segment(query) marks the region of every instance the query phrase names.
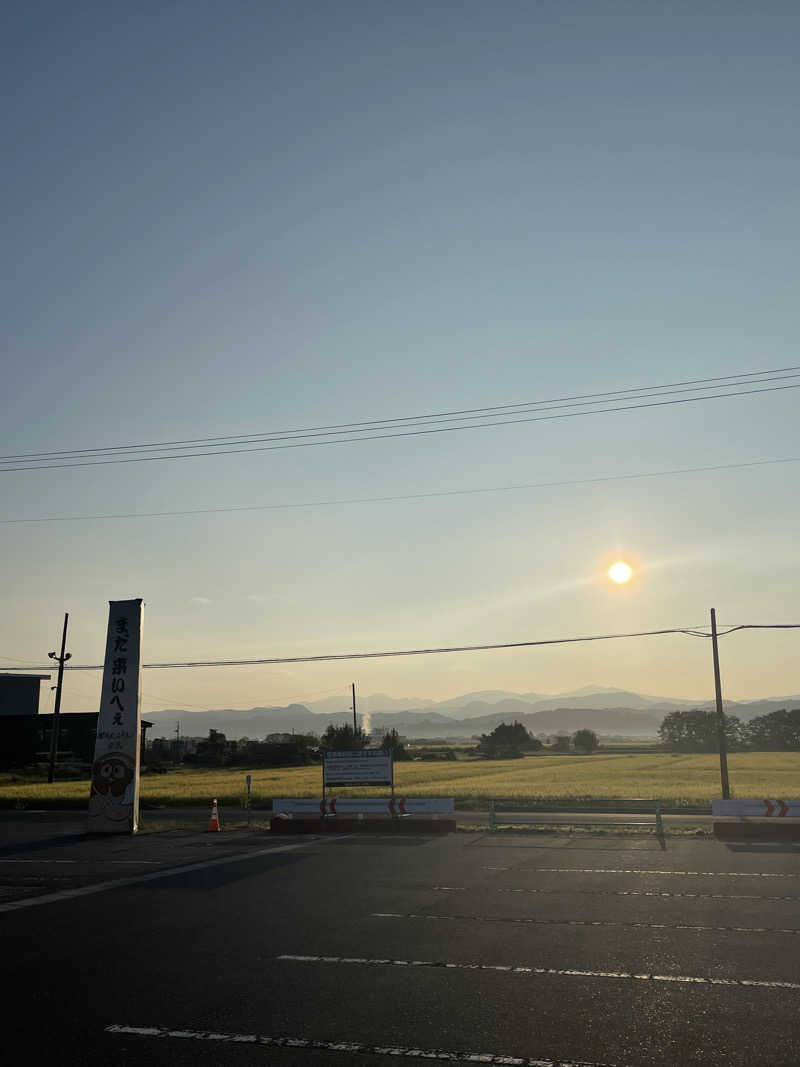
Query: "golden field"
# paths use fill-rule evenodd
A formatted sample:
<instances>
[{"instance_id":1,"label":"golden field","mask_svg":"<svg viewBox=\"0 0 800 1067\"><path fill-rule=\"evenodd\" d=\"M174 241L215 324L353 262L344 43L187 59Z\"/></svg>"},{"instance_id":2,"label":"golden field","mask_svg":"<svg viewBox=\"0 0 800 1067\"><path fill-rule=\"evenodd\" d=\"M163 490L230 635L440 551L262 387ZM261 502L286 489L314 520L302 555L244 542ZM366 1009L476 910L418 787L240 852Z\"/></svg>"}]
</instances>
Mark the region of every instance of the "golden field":
<instances>
[{"instance_id":1,"label":"golden field","mask_svg":"<svg viewBox=\"0 0 800 1067\"><path fill-rule=\"evenodd\" d=\"M716 754L670 754L666 753L600 754L589 756L533 756L518 760L396 763L396 793L411 796L454 796L459 807L484 809L489 799L507 799L522 807L526 801L549 802L621 798L659 799L668 803L708 805L719 793L719 762ZM144 774L141 783L141 804L150 807L177 807L209 804L214 796L227 805L244 803L246 773L252 774L252 805L264 808L275 797L312 797L321 795L321 766L295 768L198 770L183 768L164 774ZM800 797L800 752L744 752L728 756L732 796ZM80 807L87 801L89 782L21 783L18 776L0 775L0 807ZM367 790L336 790L336 795L386 795L388 788Z\"/></svg>"}]
</instances>

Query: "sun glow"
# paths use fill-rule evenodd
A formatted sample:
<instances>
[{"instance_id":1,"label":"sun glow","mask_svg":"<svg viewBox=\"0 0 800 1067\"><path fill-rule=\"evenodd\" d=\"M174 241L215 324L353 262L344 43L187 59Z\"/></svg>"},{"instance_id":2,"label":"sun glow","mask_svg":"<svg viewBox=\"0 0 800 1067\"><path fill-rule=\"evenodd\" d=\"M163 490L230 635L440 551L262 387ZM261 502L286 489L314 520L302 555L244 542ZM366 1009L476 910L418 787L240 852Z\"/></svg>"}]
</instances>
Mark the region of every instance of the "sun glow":
<instances>
[{"instance_id":1,"label":"sun glow","mask_svg":"<svg viewBox=\"0 0 800 1067\"><path fill-rule=\"evenodd\" d=\"M615 583L622 584L628 582L631 578L633 573L632 568L626 563L620 560L611 565L608 571L608 575Z\"/></svg>"}]
</instances>

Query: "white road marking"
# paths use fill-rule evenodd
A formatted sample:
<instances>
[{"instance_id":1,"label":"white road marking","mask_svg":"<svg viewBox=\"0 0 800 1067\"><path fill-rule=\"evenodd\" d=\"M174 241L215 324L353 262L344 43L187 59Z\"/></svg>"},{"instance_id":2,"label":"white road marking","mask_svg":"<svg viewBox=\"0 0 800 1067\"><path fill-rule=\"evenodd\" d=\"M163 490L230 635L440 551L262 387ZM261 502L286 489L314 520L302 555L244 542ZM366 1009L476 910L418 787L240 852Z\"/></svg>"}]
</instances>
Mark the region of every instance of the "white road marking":
<instances>
[{"instance_id":1,"label":"white road marking","mask_svg":"<svg viewBox=\"0 0 800 1067\"><path fill-rule=\"evenodd\" d=\"M531 894L564 896L566 894L576 895L627 896L650 898L681 899L747 900L795 902L800 902L800 897L795 896L748 894L703 893L633 890L589 890L567 889L549 890L534 888L502 888L493 888L494 892L509 894Z\"/></svg>"},{"instance_id":2,"label":"white road marking","mask_svg":"<svg viewBox=\"0 0 800 1067\"><path fill-rule=\"evenodd\" d=\"M56 859L0 858L0 864L33 864L37 865L50 864L98 864L103 866L116 865L156 865L159 861L153 860L141 860L137 859L115 860L100 857L91 859Z\"/></svg>"},{"instance_id":3,"label":"white road marking","mask_svg":"<svg viewBox=\"0 0 800 1067\"><path fill-rule=\"evenodd\" d=\"M428 888L435 891L481 891L505 894L554 895L561 897L568 895L612 896L675 899L752 900L757 901L800 902L800 896L782 895L744 894L676 892L653 890L616 890L606 889L602 890L568 889L547 889L527 887L501 887L482 885L467 887L455 887L435 885Z\"/></svg>"},{"instance_id":4,"label":"white road marking","mask_svg":"<svg viewBox=\"0 0 800 1067\"><path fill-rule=\"evenodd\" d=\"M654 923L630 921L561 919L467 915L448 915L405 913L372 913L372 917L392 919L459 921L535 925L597 927L611 927L712 932L757 933L769 933L787 935L799 935L800 929L793 928L747 927L727 925L702 925L679 923Z\"/></svg>"},{"instance_id":5,"label":"white road marking","mask_svg":"<svg viewBox=\"0 0 800 1067\"><path fill-rule=\"evenodd\" d=\"M656 982L666 982L714 986L767 988L800 991L800 983L763 980L701 977L680 975L661 975L649 973L618 972L507 965L472 964L424 960L407 960L397 959L283 954L274 958L278 960L308 963L326 963L382 966L416 967L449 970L463 970L477 972L500 972L518 975L537 975L594 978Z\"/></svg>"},{"instance_id":6,"label":"white road marking","mask_svg":"<svg viewBox=\"0 0 800 1067\"><path fill-rule=\"evenodd\" d=\"M470 1052L383 1045L376 1045L350 1041L335 1042L308 1038L274 1037L261 1034L243 1034L206 1031L174 1030L163 1027L138 1027L119 1025L112 1025L105 1028L105 1033L148 1038L164 1038L183 1039L232 1044L248 1044L271 1047L339 1052L351 1055L356 1054L382 1056L391 1056L460 1063L503 1065L510 1067L615 1067L610 1064L573 1060L532 1058L482 1052Z\"/></svg>"},{"instance_id":7,"label":"white road marking","mask_svg":"<svg viewBox=\"0 0 800 1067\"><path fill-rule=\"evenodd\" d=\"M785 878L800 878L800 873L744 872L716 871L694 871L639 869L577 868L533 868L502 866L489 867L485 865L484 870L516 871L522 873L558 873L607 874L626 874L672 876L730 877Z\"/></svg>"},{"instance_id":8,"label":"white road marking","mask_svg":"<svg viewBox=\"0 0 800 1067\"><path fill-rule=\"evenodd\" d=\"M255 850L245 853L239 853L204 861L128 877L60 891L0 904L0 913L86 896L201 870L244 861L267 855L288 852L304 848L312 844L335 843L347 839L353 835L343 835L320 840L314 837L298 843Z\"/></svg>"},{"instance_id":9,"label":"white road marking","mask_svg":"<svg viewBox=\"0 0 800 1067\"><path fill-rule=\"evenodd\" d=\"M41 864L49 863L52 864L74 864L80 862L74 859L37 859L6 858L0 859L0 863L18 863Z\"/></svg>"}]
</instances>

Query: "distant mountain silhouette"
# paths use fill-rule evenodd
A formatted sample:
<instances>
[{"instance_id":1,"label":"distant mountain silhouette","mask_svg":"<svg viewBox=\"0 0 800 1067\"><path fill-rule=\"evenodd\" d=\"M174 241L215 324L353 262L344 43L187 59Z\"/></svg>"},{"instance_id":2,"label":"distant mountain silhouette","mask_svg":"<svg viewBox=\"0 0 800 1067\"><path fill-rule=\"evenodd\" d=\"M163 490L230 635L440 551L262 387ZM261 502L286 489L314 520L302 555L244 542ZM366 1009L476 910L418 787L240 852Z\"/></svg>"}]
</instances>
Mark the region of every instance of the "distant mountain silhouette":
<instances>
[{"instance_id":1,"label":"distant mountain silhouette","mask_svg":"<svg viewBox=\"0 0 800 1067\"><path fill-rule=\"evenodd\" d=\"M356 701L359 714L369 709L373 727L394 728L406 736L466 738L492 730L499 722L519 721L534 733L572 732L587 727L599 733L637 737L654 737L665 714L694 707L713 709L713 700L690 701L648 696L624 690L605 688L588 692L579 690L572 694L546 697L536 693L519 694L498 690L481 691L439 702L417 698L399 699L377 693ZM269 706L247 709L222 709L197 712L175 709L147 713L146 719L154 724L150 737L171 736L178 718L183 736L206 736L210 728L221 730L230 738L262 738L269 733L294 731L321 734L329 723L341 724L353 721L346 694L304 705ZM785 707L800 707L800 696L750 701L725 701L725 710L745 721Z\"/></svg>"}]
</instances>

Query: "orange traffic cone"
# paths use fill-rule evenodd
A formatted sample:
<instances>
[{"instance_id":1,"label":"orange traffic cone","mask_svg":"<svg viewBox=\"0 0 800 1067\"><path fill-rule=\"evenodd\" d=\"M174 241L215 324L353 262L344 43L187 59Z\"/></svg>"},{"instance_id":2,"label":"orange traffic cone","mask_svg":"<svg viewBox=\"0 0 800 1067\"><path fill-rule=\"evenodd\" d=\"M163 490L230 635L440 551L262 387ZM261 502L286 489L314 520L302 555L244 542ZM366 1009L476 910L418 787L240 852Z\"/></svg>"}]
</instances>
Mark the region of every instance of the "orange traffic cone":
<instances>
[{"instance_id":1,"label":"orange traffic cone","mask_svg":"<svg viewBox=\"0 0 800 1067\"><path fill-rule=\"evenodd\" d=\"M221 827L219 818L218 805L217 799L215 798L212 803L212 812L208 828L208 832L221 832Z\"/></svg>"}]
</instances>

